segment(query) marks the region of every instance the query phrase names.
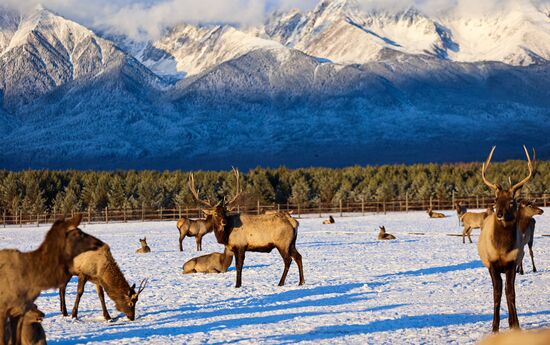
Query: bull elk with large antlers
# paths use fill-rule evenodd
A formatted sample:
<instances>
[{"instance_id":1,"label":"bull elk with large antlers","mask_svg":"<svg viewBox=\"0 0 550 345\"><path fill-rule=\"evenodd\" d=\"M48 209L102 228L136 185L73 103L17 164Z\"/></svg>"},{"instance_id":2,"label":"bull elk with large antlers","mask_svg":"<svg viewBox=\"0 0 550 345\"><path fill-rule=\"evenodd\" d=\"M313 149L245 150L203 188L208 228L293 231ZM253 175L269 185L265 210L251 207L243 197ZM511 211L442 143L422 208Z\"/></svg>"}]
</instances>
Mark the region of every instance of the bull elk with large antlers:
<instances>
[{"instance_id":1,"label":"bull elk with large antlers","mask_svg":"<svg viewBox=\"0 0 550 345\"><path fill-rule=\"evenodd\" d=\"M506 297L509 314L508 318L510 328L519 329L520 327L516 309L515 294L515 282L518 260L522 258L522 236L518 226L518 204L516 200L517 194L533 175L533 165L526 147L524 146L525 153L527 157L529 174L523 180L506 190L501 185L490 182L485 175L490 164L495 148L494 146L481 170L483 182L495 193L495 201L494 212L485 218L482 225L482 229L478 244L478 251L481 261L488 269L492 279L494 303L494 309L492 331L498 333L500 322L500 306L502 295L502 288L503 282L501 276L503 272L506 276Z\"/></svg>"},{"instance_id":2,"label":"bull elk with large antlers","mask_svg":"<svg viewBox=\"0 0 550 345\"><path fill-rule=\"evenodd\" d=\"M236 179L236 193L229 201L223 200L207 211L213 217L214 231L218 243L225 245L226 249L234 253L236 264L236 288L240 287L242 283L242 269L244 264L245 252L271 252L274 248L278 250L284 262L284 269L278 286L283 286L293 258L299 269L300 285L304 284L304 278L302 262L302 257L295 247L299 223L287 213L279 213L260 215L245 215L231 212L241 193L240 182L240 175L237 169L232 169ZM190 183L191 192L196 199L204 204L200 199L193 183Z\"/></svg>"}]
</instances>

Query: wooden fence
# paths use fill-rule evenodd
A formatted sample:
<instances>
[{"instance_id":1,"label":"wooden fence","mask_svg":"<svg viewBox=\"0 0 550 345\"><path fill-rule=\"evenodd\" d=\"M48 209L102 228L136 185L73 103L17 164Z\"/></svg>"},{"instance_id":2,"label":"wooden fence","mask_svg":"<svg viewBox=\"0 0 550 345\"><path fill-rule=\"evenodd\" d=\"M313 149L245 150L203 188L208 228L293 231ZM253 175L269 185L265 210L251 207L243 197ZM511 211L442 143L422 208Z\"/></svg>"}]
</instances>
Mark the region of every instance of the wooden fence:
<instances>
[{"instance_id":1,"label":"wooden fence","mask_svg":"<svg viewBox=\"0 0 550 345\"><path fill-rule=\"evenodd\" d=\"M251 214L260 214L266 211L292 211L297 217L308 214L315 214L320 217L329 215L340 216L350 213L358 214L396 212L403 212L425 210L430 206L435 210L449 210L454 209L455 202L460 201L469 209L480 209L485 208L493 204L494 198L490 196L468 196L466 197L455 197L448 199L439 199L433 198L420 200L407 198L394 200L342 200L336 204L330 203L276 204L265 205L259 202L238 206L238 211ZM89 209L81 213L85 223L101 223L139 221L175 221L184 216L194 218L202 217L201 208L193 206L168 209L111 209L95 210ZM35 214L20 210L14 215L10 214L5 210L0 210L2 213L0 221L3 226L12 225L26 226L31 225L50 224L56 219L63 216L63 214L54 212L46 212ZM550 194L530 194L526 196L530 199L535 199L538 205L545 207L550 206ZM74 212L65 216L72 216L77 213Z\"/></svg>"}]
</instances>

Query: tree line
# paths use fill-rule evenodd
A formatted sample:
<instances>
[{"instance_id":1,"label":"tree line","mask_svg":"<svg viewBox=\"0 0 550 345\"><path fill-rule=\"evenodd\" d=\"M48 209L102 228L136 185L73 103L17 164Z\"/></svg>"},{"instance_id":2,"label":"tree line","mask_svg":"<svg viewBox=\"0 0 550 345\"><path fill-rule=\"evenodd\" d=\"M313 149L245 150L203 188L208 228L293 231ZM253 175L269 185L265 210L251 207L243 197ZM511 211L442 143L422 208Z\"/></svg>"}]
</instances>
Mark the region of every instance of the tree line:
<instances>
[{"instance_id":1,"label":"tree line","mask_svg":"<svg viewBox=\"0 0 550 345\"><path fill-rule=\"evenodd\" d=\"M242 203L282 204L289 203L305 205L322 203L335 205L342 201L413 199L449 199L453 196L492 195L480 179L481 163L456 163L452 164L434 164L359 166L338 169L321 168L288 169L283 167L274 169L256 168L241 174L241 185L243 189ZM189 173L181 171L74 171L29 170L18 172L0 170L0 209L10 215L20 213L37 214L45 212L69 213L88 210L148 208L153 209L186 207L196 205L187 186ZM235 178L231 171L195 171L196 187L202 198L217 201L235 192ZM506 186L510 177L513 183L525 177L527 173L526 161L508 161L501 163L493 163L489 171L489 178ZM524 189L530 193L550 193L550 162L537 162L537 171L535 176Z\"/></svg>"}]
</instances>

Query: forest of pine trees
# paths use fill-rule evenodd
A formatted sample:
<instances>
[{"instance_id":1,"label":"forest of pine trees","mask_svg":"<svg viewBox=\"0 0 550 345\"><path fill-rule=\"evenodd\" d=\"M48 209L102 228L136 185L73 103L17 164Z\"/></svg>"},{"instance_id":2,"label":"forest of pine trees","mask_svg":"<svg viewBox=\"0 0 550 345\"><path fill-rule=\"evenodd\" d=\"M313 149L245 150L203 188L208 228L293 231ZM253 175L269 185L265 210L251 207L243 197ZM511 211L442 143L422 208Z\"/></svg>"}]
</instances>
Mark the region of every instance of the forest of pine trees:
<instances>
[{"instance_id":1,"label":"forest of pine trees","mask_svg":"<svg viewBox=\"0 0 550 345\"><path fill-rule=\"evenodd\" d=\"M357 166L339 169L321 168L292 169L283 168L269 169L257 168L241 174L244 197L243 202L269 204L277 203L281 204L290 203L305 205L309 203L337 204L341 201L404 199L406 194L411 199L427 199L431 197L441 199L451 198L453 193L458 196L483 195L491 194L480 179L480 163L388 165L361 167ZM125 171L105 172L33 170L14 172L0 170L0 209L9 215L18 212L36 214L47 212L68 213L87 210L118 209L164 209L196 205L187 187L188 172L179 171ZM199 171L195 173L196 186L202 197L218 200L234 192L234 175L229 171ZM527 174L526 161L510 161L502 163L493 163L489 172L489 177L506 185L509 176L516 182ZM529 193L550 193L550 162L537 162L537 173L525 188Z\"/></svg>"}]
</instances>

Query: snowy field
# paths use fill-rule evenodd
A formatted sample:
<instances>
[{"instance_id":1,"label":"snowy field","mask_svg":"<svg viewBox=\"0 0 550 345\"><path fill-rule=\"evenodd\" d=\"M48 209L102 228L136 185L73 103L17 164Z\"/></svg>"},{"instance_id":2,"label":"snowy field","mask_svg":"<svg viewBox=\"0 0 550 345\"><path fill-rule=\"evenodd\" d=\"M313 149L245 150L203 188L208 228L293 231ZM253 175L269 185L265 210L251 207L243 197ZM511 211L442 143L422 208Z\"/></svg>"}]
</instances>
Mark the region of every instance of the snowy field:
<instances>
[{"instance_id":1,"label":"snowy field","mask_svg":"<svg viewBox=\"0 0 550 345\"><path fill-rule=\"evenodd\" d=\"M474 231L474 244L463 245L461 237L451 237L446 234L460 232L455 213L448 210L446 219L429 219L424 212L338 217L334 225L322 225L319 217L301 219L297 247L303 256L306 284L299 288L297 267L293 262L285 288L277 286L284 265L278 253L247 253L243 275L243 287L235 290L235 270L233 266L228 273L215 275L182 275L182 263L197 255L194 239L185 239L183 253L179 252L177 243L178 233L174 222L85 225L80 227L110 244L114 255L130 283L149 277L149 284L137 303L137 321L131 322L114 308L114 304L107 300L114 322L103 321L94 285L88 284L80 305L79 321L60 316L57 290L45 291L37 300L38 307L47 314L43 324L50 344L100 343L107 344L219 344L223 343L276 344L312 343L333 344L473 344L490 332L492 316L492 290L489 274L478 259L476 244L479 230ZM535 259L539 272L532 274L530 260L525 259L526 274L516 280L519 318L523 328L550 327L550 237L541 237L543 233L550 234L550 221L546 215L538 217L535 244ZM38 247L48 226L23 228L0 228L0 247L30 250ZM378 225L385 225L388 232L397 235L397 241L381 242L376 240ZM203 254L224 249L216 243L213 233L203 239ZM142 255L135 254L140 236L146 236L153 253ZM68 288L67 302L70 313L75 296L76 281L74 277ZM508 329L504 296L501 328ZM412 232L422 232L426 235L416 235Z\"/></svg>"}]
</instances>

